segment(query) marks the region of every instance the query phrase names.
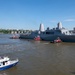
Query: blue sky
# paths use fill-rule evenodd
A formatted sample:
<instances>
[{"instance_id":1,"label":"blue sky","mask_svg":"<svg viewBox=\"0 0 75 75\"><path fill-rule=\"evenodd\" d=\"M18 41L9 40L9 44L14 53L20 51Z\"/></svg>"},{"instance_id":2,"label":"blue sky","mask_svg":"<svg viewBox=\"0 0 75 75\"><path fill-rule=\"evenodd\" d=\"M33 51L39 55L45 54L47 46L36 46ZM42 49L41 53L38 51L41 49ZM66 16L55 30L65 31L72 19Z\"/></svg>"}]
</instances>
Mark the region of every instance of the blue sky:
<instances>
[{"instance_id":1,"label":"blue sky","mask_svg":"<svg viewBox=\"0 0 75 75\"><path fill-rule=\"evenodd\" d=\"M41 23L43 23L46 30L47 26L48 27L52 28L57 26L58 21L59 22L62 22L63 27L67 28L68 29L73 29L74 26L75 28L75 0L0 0L0 28L5 29L24 29L35 30L39 29L40 22Z\"/></svg>"}]
</instances>

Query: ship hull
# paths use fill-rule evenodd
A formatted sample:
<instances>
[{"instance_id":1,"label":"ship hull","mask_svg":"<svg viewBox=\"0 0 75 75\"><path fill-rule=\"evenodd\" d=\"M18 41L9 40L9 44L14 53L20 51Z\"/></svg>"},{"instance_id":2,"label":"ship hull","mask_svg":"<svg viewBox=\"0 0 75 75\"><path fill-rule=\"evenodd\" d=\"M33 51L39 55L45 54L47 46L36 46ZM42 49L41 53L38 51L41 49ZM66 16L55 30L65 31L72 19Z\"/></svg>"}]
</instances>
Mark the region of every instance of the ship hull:
<instances>
[{"instance_id":1,"label":"ship hull","mask_svg":"<svg viewBox=\"0 0 75 75\"><path fill-rule=\"evenodd\" d=\"M15 63L1 68L0 67L0 71L8 69L16 65L18 62Z\"/></svg>"},{"instance_id":2,"label":"ship hull","mask_svg":"<svg viewBox=\"0 0 75 75\"><path fill-rule=\"evenodd\" d=\"M36 36L38 35L30 35L32 34L28 35L21 34L19 38L22 39L34 39L35 37Z\"/></svg>"},{"instance_id":3,"label":"ship hull","mask_svg":"<svg viewBox=\"0 0 75 75\"><path fill-rule=\"evenodd\" d=\"M75 42L75 35L66 35L64 36L60 36L60 39L64 42Z\"/></svg>"},{"instance_id":4,"label":"ship hull","mask_svg":"<svg viewBox=\"0 0 75 75\"><path fill-rule=\"evenodd\" d=\"M42 37L42 40L51 41L53 41L59 37L62 41L63 42L75 42L75 35L55 35L53 36L49 35L51 36Z\"/></svg>"},{"instance_id":5,"label":"ship hull","mask_svg":"<svg viewBox=\"0 0 75 75\"><path fill-rule=\"evenodd\" d=\"M53 41L57 38L59 37L62 41L63 42L75 42L75 35L40 35L41 40L48 41ZM22 39L33 39L36 38L34 37L38 35L22 35L19 37Z\"/></svg>"}]
</instances>

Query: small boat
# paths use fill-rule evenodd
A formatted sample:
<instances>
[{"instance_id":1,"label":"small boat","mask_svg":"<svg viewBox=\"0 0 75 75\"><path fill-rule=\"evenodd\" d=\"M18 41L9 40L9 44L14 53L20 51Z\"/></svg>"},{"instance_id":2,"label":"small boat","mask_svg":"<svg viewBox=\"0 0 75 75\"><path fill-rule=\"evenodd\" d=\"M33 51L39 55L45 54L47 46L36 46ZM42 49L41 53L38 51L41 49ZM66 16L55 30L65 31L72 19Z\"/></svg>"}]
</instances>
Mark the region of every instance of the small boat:
<instances>
[{"instance_id":1,"label":"small boat","mask_svg":"<svg viewBox=\"0 0 75 75\"><path fill-rule=\"evenodd\" d=\"M14 60L10 60L10 58L6 56L7 57L0 57L0 71L3 70L5 70L10 68L16 65L19 61L18 59Z\"/></svg>"},{"instance_id":2,"label":"small boat","mask_svg":"<svg viewBox=\"0 0 75 75\"><path fill-rule=\"evenodd\" d=\"M40 41L41 40L40 36L38 36L33 39L36 41Z\"/></svg>"},{"instance_id":3,"label":"small boat","mask_svg":"<svg viewBox=\"0 0 75 75\"><path fill-rule=\"evenodd\" d=\"M10 37L10 39L18 39L20 37L13 35L15 36Z\"/></svg>"},{"instance_id":4,"label":"small boat","mask_svg":"<svg viewBox=\"0 0 75 75\"><path fill-rule=\"evenodd\" d=\"M60 38L59 37L53 41L50 42L52 43L61 43L62 42Z\"/></svg>"},{"instance_id":5,"label":"small boat","mask_svg":"<svg viewBox=\"0 0 75 75\"><path fill-rule=\"evenodd\" d=\"M55 43L59 43L62 42L60 38L59 37L55 40L54 41Z\"/></svg>"}]
</instances>

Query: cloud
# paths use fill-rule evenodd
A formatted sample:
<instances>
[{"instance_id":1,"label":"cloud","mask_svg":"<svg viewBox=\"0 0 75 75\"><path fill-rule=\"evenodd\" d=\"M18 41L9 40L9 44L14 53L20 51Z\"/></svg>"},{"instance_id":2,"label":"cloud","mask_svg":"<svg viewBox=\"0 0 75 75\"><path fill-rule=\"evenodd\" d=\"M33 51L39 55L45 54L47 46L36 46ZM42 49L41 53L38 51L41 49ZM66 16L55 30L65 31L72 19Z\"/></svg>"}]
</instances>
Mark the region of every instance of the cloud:
<instances>
[{"instance_id":1,"label":"cloud","mask_svg":"<svg viewBox=\"0 0 75 75\"><path fill-rule=\"evenodd\" d=\"M75 19L67 19L63 21L68 22L75 21Z\"/></svg>"}]
</instances>

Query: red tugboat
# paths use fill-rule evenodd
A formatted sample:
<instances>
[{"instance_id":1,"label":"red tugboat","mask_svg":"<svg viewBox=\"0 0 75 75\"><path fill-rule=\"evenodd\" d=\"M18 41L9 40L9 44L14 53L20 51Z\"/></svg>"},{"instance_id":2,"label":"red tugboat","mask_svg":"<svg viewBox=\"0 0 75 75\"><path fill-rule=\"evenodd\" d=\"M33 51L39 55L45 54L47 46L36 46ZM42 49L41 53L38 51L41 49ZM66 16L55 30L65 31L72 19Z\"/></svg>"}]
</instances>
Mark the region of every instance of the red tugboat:
<instances>
[{"instance_id":1,"label":"red tugboat","mask_svg":"<svg viewBox=\"0 0 75 75\"><path fill-rule=\"evenodd\" d=\"M16 39L20 38L16 35L12 35L14 36L10 37L10 39Z\"/></svg>"},{"instance_id":2,"label":"red tugboat","mask_svg":"<svg viewBox=\"0 0 75 75\"><path fill-rule=\"evenodd\" d=\"M60 38L58 37L55 41L54 39L54 43L58 43L62 42Z\"/></svg>"},{"instance_id":3,"label":"red tugboat","mask_svg":"<svg viewBox=\"0 0 75 75\"><path fill-rule=\"evenodd\" d=\"M40 36L38 36L33 39L36 41L40 41L41 40Z\"/></svg>"},{"instance_id":4,"label":"red tugboat","mask_svg":"<svg viewBox=\"0 0 75 75\"><path fill-rule=\"evenodd\" d=\"M60 38L59 37L53 41L50 42L52 43L61 43L62 42Z\"/></svg>"}]
</instances>

